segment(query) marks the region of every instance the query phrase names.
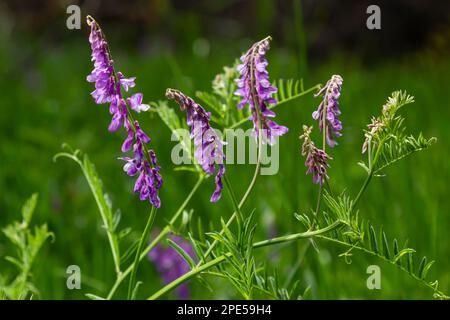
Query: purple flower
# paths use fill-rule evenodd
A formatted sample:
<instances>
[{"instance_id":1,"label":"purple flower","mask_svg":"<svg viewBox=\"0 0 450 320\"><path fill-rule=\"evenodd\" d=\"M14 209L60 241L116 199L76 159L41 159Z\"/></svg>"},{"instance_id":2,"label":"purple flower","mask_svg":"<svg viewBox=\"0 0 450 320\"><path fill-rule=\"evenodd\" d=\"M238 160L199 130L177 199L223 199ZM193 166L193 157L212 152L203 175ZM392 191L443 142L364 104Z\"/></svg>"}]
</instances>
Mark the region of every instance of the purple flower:
<instances>
[{"instance_id":1,"label":"purple flower","mask_svg":"<svg viewBox=\"0 0 450 320\"><path fill-rule=\"evenodd\" d=\"M141 129L137 120L134 124L135 131L132 130L131 126L127 118L126 123L128 135L121 150L130 150L132 141L134 140L133 148L134 158L124 157L118 158L126 162L123 168L126 173L130 176L134 176L139 174L134 186L134 192L140 194L140 200L144 201L148 199L154 207L159 208L161 203L157 193L162 185L162 176L159 174L160 168L157 164L156 156L153 150L149 150L147 156L145 156L146 149L143 146L151 141L151 140Z\"/></svg>"},{"instance_id":2,"label":"purple flower","mask_svg":"<svg viewBox=\"0 0 450 320\"><path fill-rule=\"evenodd\" d=\"M165 247L161 244L157 244L149 253L148 256L149 260L153 262L161 276L164 284L167 284L178 278L188 272L190 268L187 262L178 253L173 247ZM168 237L177 244L194 259L196 258L194 251L191 245L182 238L172 234ZM182 283L175 291L178 295L180 299L188 299L190 296L189 289L186 283Z\"/></svg>"},{"instance_id":3,"label":"purple flower","mask_svg":"<svg viewBox=\"0 0 450 320\"><path fill-rule=\"evenodd\" d=\"M135 86L135 77L127 78L120 72L115 72L113 61L110 54L107 42L100 27L92 17L88 16L86 21L91 28L89 39L92 51L92 60L94 63L94 69L88 77L86 81L95 83L95 89L91 94L94 98L97 104L110 103L109 111L113 116L110 124L108 130L112 132L116 131L123 126L127 132L127 136L123 143L121 148L122 152L128 152L133 148L134 158L122 157L118 159L125 160L124 171L130 176L138 175L134 188L134 192L140 193L140 200L149 200L157 209L161 205L157 192L162 187L162 179L159 173L160 168L157 164L155 154L153 150L148 151L146 145L150 142L150 138L142 131L137 121L132 122L129 113L128 107L137 112L149 110L149 105L142 104L143 98L142 93L137 93L133 95L125 100L122 96L122 87L126 92L131 88Z\"/></svg>"},{"instance_id":4,"label":"purple flower","mask_svg":"<svg viewBox=\"0 0 450 320\"><path fill-rule=\"evenodd\" d=\"M198 104L191 98L185 95L180 91L172 89L167 89L166 93L166 97L174 100L178 103L182 111L186 111L187 115L187 123L191 128L191 138L193 138L195 147L194 154L196 160L206 173L213 175L215 171L215 164L218 164L219 168L215 179L216 188L210 199L211 202L216 202L220 199L223 186L222 183L222 178L225 173L223 147L223 143L218 136L214 129L211 127L209 122L211 114L205 111L203 107Z\"/></svg>"},{"instance_id":5,"label":"purple flower","mask_svg":"<svg viewBox=\"0 0 450 320\"><path fill-rule=\"evenodd\" d=\"M320 131L326 130L326 139L327 143L330 147L334 147L337 143L333 138L341 136L342 124L338 118L341 113L339 107L338 98L340 97L343 78L338 75L333 75L331 79L327 83L315 96L323 96L323 99L318 108L312 115L313 119L318 120Z\"/></svg>"},{"instance_id":6,"label":"purple flower","mask_svg":"<svg viewBox=\"0 0 450 320\"><path fill-rule=\"evenodd\" d=\"M328 160L332 159L326 152L322 150L317 148L314 143L310 138L310 134L312 130L312 127L303 126L304 134L299 137L304 139L304 142L302 146L302 155L306 157L305 166L308 168L306 174L313 173L313 182L317 184L323 185L328 176L327 177Z\"/></svg>"},{"instance_id":7,"label":"purple flower","mask_svg":"<svg viewBox=\"0 0 450 320\"><path fill-rule=\"evenodd\" d=\"M242 62L236 69L240 74L240 78L236 80L239 88L234 94L243 98L237 106L240 110L248 104L251 112L251 119L254 125L254 132L255 136L259 136L259 129L262 128L262 142L272 145L275 143L275 137L280 136L288 132L288 128L280 125L269 119L275 117L275 113L267 107L270 104L276 104L277 100L272 97L273 93L277 92L276 88L270 84L268 71L266 69L268 63L265 57L265 53L269 48L269 44L270 36L256 43L240 58Z\"/></svg>"}]
</instances>

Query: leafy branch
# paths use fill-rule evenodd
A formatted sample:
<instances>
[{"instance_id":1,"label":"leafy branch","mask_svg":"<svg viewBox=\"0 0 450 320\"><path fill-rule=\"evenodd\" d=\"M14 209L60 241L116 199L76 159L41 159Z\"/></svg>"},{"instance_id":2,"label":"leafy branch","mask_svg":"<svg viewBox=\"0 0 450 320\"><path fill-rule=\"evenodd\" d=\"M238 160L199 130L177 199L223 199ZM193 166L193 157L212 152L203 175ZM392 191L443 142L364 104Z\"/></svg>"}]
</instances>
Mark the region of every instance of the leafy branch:
<instances>
[{"instance_id":1,"label":"leafy branch","mask_svg":"<svg viewBox=\"0 0 450 320\"><path fill-rule=\"evenodd\" d=\"M17 249L17 257L8 256L4 258L15 266L19 272L13 280L8 285L4 279L0 277L0 296L4 296L7 299L21 299L32 298L32 294L40 294L30 280L32 267L39 251L48 238L54 238L54 234L48 230L47 225L35 226L33 230L30 227L31 220L37 204L38 196L36 192L26 201L22 208L22 222L16 221L2 229L3 233Z\"/></svg>"},{"instance_id":2,"label":"leafy branch","mask_svg":"<svg viewBox=\"0 0 450 320\"><path fill-rule=\"evenodd\" d=\"M86 179L97 204L105 230L106 230L107 236L110 246L114 262L116 274L121 274L120 263L119 239L125 235L123 231L120 236L116 232L117 227L120 220L120 211L118 210L113 214L111 202L108 195L103 190L103 184L96 171L95 167L89 159L88 155L86 153L83 157L80 150L72 151L69 146L64 145L65 148L73 152L63 152L59 153L54 156L54 161L62 157L65 157L73 160L79 165Z\"/></svg>"}]
</instances>

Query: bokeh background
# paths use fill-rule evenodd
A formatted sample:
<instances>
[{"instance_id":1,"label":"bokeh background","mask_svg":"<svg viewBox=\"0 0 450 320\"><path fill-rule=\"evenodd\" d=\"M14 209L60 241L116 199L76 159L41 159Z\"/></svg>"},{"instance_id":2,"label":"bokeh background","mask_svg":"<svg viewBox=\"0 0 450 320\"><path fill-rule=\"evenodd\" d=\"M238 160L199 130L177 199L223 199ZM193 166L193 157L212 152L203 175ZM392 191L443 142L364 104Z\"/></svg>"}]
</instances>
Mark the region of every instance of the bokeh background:
<instances>
[{"instance_id":1,"label":"bokeh background","mask_svg":"<svg viewBox=\"0 0 450 320\"><path fill-rule=\"evenodd\" d=\"M437 137L438 141L430 150L416 155L387 170L386 177L374 180L360 204L361 216L384 228L391 238L396 237L436 262L429 275L429 279L438 279L442 290L448 293L450 289L450 242L448 236L450 225L450 199L448 195L450 134L449 123L450 26L448 1L332 1L208 0L98 1L6 1L0 2L0 227L20 218L21 205L34 191L40 194L35 223L47 223L56 236L55 242L46 244L38 259L32 278L44 299L83 298L86 292L104 295L114 281L113 264L94 200L78 167L70 161L51 161L64 142L87 153L95 164L115 207L122 209L121 227L130 226L134 231L122 245L126 247L139 236L148 215L148 206L131 193L132 181L122 171L122 164L118 159L123 133L108 134L109 117L106 106L97 106L89 95L93 86L84 80L91 69L88 29L83 20L82 30L68 30L66 9L69 4L80 4L83 17L90 13L100 22L108 37L118 70L137 78L137 90L142 91L146 100L162 100L167 87L178 88L193 96L196 90L209 91L213 77L226 65L231 65L251 43L268 35L274 38L269 56L271 79L303 78L306 87L325 82L333 74L343 75L344 82L341 104L344 134L332 154L334 159L329 172L333 188L355 195L363 181L365 172L356 164L361 158L362 131L372 115L377 115L388 95L394 90L404 89L416 97L416 103L408 107L406 124L411 132ZM350 265L338 255L347 249L319 241L320 253L307 248L308 242L300 242L257 252L257 259L277 269L284 282L295 264L301 264L294 276L303 288L311 286L310 298L319 299L429 299L432 292L392 266L355 251ZM291 129L280 141L280 170L278 175L261 177L247 207L256 209L259 225L256 240L267 238L275 230L279 235L303 230L292 213L308 211L314 205L317 189L306 175L298 137L303 123L312 124L311 113L319 102L311 94L277 109L277 120ZM153 139L165 181L161 194L163 203L155 224L161 226L174 212L196 181L192 174L175 171L170 159L170 132L156 116L140 115L141 124ZM190 204L195 216L218 228L219 217L229 217L232 208L227 196L213 206L208 201L214 182L209 178ZM240 298L231 286L215 279L212 293L194 281L189 284L193 298ZM140 266L139 279L144 281L141 291L143 298L161 285L159 276L150 261ZM251 165L227 166L227 173L241 195L253 172ZM72 264L79 265L82 271L82 291L66 289L65 268ZM373 31L366 29L366 8L370 3L381 6L382 29ZM366 267L371 264L379 264L382 271L382 290L366 289ZM6 276L14 270L2 257L14 254L5 237L0 234L0 274Z\"/></svg>"}]
</instances>

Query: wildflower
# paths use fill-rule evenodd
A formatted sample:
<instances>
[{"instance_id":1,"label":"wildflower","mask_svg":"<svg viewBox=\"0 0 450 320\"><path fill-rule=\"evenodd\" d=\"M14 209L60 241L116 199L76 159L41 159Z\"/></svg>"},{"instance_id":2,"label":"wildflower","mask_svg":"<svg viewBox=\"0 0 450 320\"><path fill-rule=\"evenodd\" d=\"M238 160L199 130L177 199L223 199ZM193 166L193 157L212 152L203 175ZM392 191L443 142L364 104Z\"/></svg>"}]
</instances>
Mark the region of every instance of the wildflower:
<instances>
[{"instance_id":1,"label":"wildflower","mask_svg":"<svg viewBox=\"0 0 450 320\"><path fill-rule=\"evenodd\" d=\"M328 160L332 159L326 152L322 150L317 148L314 143L310 138L310 134L312 130L312 127L303 126L304 133L300 137L300 139L304 139L304 142L302 146L302 155L306 157L305 166L308 168L306 174L313 173L313 182L317 184L323 185L326 178L328 178L327 173L328 164Z\"/></svg>"},{"instance_id":2,"label":"wildflower","mask_svg":"<svg viewBox=\"0 0 450 320\"><path fill-rule=\"evenodd\" d=\"M171 282L188 272L190 268L187 262L178 253L173 247L165 247L159 243L149 252L148 256L149 260L155 264L158 271L162 277L163 282L166 284ZM177 244L190 256L194 259L195 255L194 251L191 245L182 238L172 234L168 237ZM188 286L185 282L175 289L180 299L188 299L190 295Z\"/></svg>"},{"instance_id":3,"label":"wildflower","mask_svg":"<svg viewBox=\"0 0 450 320\"><path fill-rule=\"evenodd\" d=\"M90 75L87 76L87 81L95 83L95 90L91 93L97 104L110 103L109 111L113 115L112 120L108 128L110 132L116 131L123 126L127 132L127 136L123 143L121 148L122 152L128 152L133 148L134 158L124 157L118 158L125 161L124 170L129 176L133 176L138 175L134 188L134 192L139 192L141 200L149 199L153 206L159 208L161 203L157 193L158 189L162 186L162 176L159 174L160 168L157 163L155 154L153 150L147 150L147 145L151 140L141 129L138 121L132 121L129 113L129 108L137 112L146 111L150 108L148 105L142 103L143 99L142 93L137 93L126 99L122 97L122 88L126 92L135 86L135 77L126 78L121 72L116 72L114 68L114 63L111 57L106 39L99 25L92 17L88 16L86 21L91 28L89 39L92 51L92 60L94 63L94 68Z\"/></svg>"},{"instance_id":4,"label":"wildflower","mask_svg":"<svg viewBox=\"0 0 450 320\"><path fill-rule=\"evenodd\" d=\"M339 107L338 98L340 97L343 78L338 75L333 75L331 79L327 83L315 96L323 96L323 99L318 108L312 115L313 119L318 120L320 131L326 130L326 139L327 143L330 147L334 147L337 143L334 139L337 137L341 136L342 124L338 118L341 113Z\"/></svg>"},{"instance_id":5,"label":"wildflower","mask_svg":"<svg viewBox=\"0 0 450 320\"><path fill-rule=\"evenodd\" d=\"M172 89L167 89L166 94L167 98L175 100L179 105L181 110L187 112L187 123L191 128L191 138L193 138L195 147L194 154L196 160L206 173L213 175L215 171L215 163L217 163L219 167L215 179L216 188L210 199L211 202L216 202L220 199L223 186L222 183L222 178L225 174L223 146L223 143L209 123L211 114L198 104L191 98L185 95L180 91Z\"/></svg>"},{"instance_id":6,"label":"wildflower","mask_svg":"<svg viewBox=\"0 0 450 320\"><path fill-rule=\"evenodd\" d=\"M262 137L263 143L268 143L272 146L275 142L275 137L280 136L288 132L288 128L280 125L269 119L275 117L275 113L267 107L268 105L277 103L276 99L272 97L273 93L277 92L277 88L271 85L269 81L269 75L266 69L268 63L265 57L265 53L269 48L269 44L270 36L253 45L241 58L242 64L238 65L237 70L240 74L240 78L236 80L239 89L234 94L238 96L243 96L237 107L241 109L248 104L251 112L251 119L254 125L254 132L255 136L259 136L259 130L262 129Z\"/></svg>"}]
</instances>

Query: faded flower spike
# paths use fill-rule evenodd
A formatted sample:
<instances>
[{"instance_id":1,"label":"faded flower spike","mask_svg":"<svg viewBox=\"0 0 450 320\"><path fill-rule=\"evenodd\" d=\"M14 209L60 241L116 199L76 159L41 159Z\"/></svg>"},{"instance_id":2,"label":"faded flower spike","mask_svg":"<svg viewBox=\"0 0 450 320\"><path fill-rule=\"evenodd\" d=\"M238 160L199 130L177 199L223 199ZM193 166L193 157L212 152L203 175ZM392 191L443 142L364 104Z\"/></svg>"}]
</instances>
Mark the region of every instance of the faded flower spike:
<instances>
[{"instance_id":1,"label":"faded flower spike","mask_svg":"<svg viewBox=\"0 0 450 320\"><path fill-rule=\"evenodd\" d=\"M333 75L327 83L315 96L323 96L323 99L318 108L312 115L313 119L318 120L320 131L326 130L326 142L330 147L334 147L337 143L334 139L337 137L341 136L342 124L338 118L341 113L339 106L338 99L341 94L341 89L343 82L343 78L338 75Z\"/></svg>"},{"instance_id":2,"label":"faded flower spike","mask_svg":"<svg viewBox=\"0 0 450 320\"><path fill-rule=\"evenodd\" d=\"M306 174L313 173L313 182L317 184L323 185L327 177L328 160L332 159L326 152L322 150L317 148L314 143L310 138L310 134L312 130L312 127L308 127L304 125L303 127L304 133L300 137L300 139L304 139L304 142L302 146L302 155L306 157L305 166L308 168Z\"/></svg>"},{"instance_id":3,"label":"faded flower spike","mask_svg":"<svg viewBox=\"0 0 450 320\"><path fill-rule=\"evenodd\" d=\"M362 147L362 153L364 154L367 150L373 138L385 125L385 123L378 118L372 117L371 123L367 125L368 129L365 133L364 136L365 136L365 140Z\"/></svg>"},{"instance_id":4,"label":"faded flower spike","mask_svg":"<svg viewBox=\"0 0 450 320\"><path fill-rule=\"evenodd\" d=\"M223 186L222 181L225 172L224 161L225 157L223 151L223 143L215 131L210 125L209 121L211 116L210 112L206 112L203 107L198 104L191 98L185 95L180 91L172 89L167 89L166 93L166 97L176 101L179 105L181 110L187 112L187 123L191 128L191 137L194 141L195 150L194 155L198 163L206 173L213 175L215 171L215 164L217 163L219 168L215 180L216 188L210 199L211 202L216 202L220 199Z\"/></svg>"},{"instance_id":5,"label":"faded flower spike","mask_svg":"<svg viewBox=\"0 0 450 320\"><path fill-rule=\"evenodd\" d=\"M262 129L262 142L272 145L275 143L275 137L280 136L288 132L288 128L283 126L279 125L269 118L275 117L275 113L267 107L268 105L277 103L276 99L272 97L273 93L277 92L277 88L271 85L269 81L269 75L266 69L268 63L265 57L265 53L269 48L269 44L270 36L256 43L240 58L242 64L238 65L237 70L240 74L240 78L236 80L239 89L234 93L243 98L237 106L240 110L248 104L251 112L251 118L254 124L254 131L256 136L260 135L258 130Z\"/></svg>"},{"instance_id":6,"label":"faded flower spike","mask_svg":"<svg viewBox=\"0 0 450 320\"><path fill-rule=\"evenodd\" d=\"M165 247L159 243L149 252L148 257L155 265L162 278L163 283L167 284L180 277L189 271L190 271L190 266L182 256L172 247ZM179 236L172 234L168 237L184 250L192 259L196 259L196 256L192 247L189 243ZM176 288L176 293L180 299L187 299L191 296L186 282Z\"/></svg>"},{"instance_id":7,"label":"faded flower spike","mask_svg":"<svg viewBox=\"0 0 450 320\"><path fill-rule=\"evenodd\" d=\"M87 16L87 23L91 28L89 39L92 51L92 61L94 61L94 69L87 78L87 82L95 82L95 89L91 94L94 98L97 104L110 103L109 110L113 117L108 129L112 132L117 130L122 126L126 129L127 136L123 143L121 148L122 152L129 152L133 147L134 158L124 157L118 158L125 161L124 171L130 176L134 176L139 174L134 187L134 192L139 192L141 200L149 199L154 207L159 208L161 204L157 192L162 187L162 179L159 173L160 169L156 161L156 156L153 150L148 151L146 145L150 142L150 138L141 130L138 121L133 121L129 113L131 109L137 112L149 110L149 106L142 103L143 97L142 93L137 93L126 99L122 98L122 88L126 91L135 86L135 77L127 78L120 72L116 72L105 37L98 23L91 16Z\"/></svg>"}]
</instances>

